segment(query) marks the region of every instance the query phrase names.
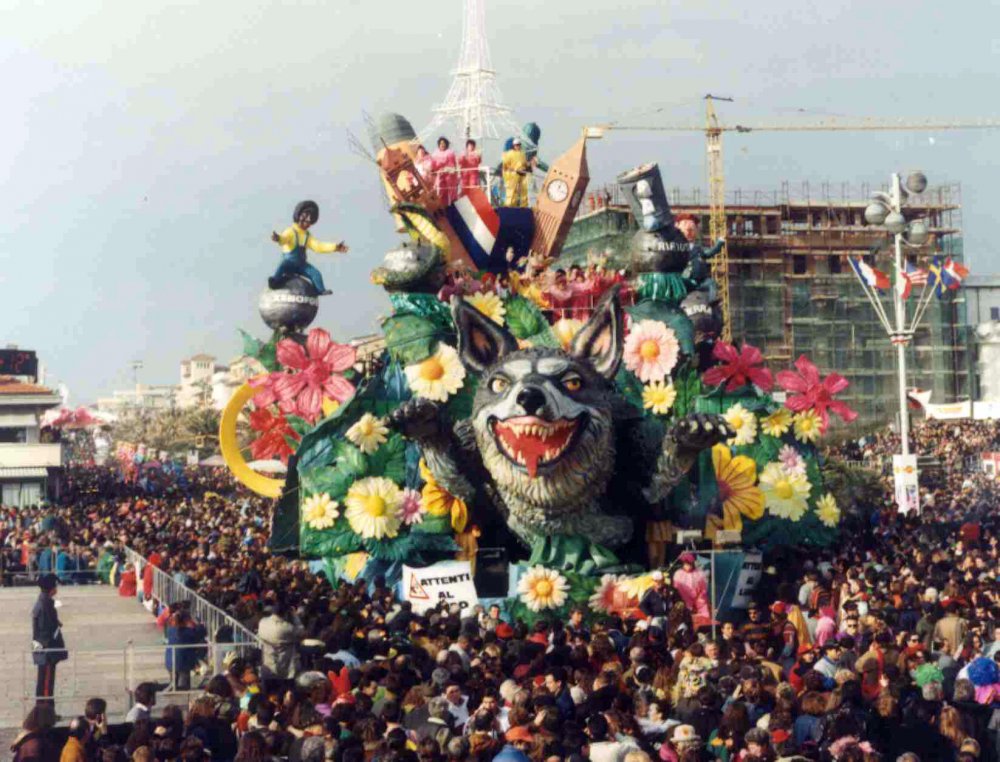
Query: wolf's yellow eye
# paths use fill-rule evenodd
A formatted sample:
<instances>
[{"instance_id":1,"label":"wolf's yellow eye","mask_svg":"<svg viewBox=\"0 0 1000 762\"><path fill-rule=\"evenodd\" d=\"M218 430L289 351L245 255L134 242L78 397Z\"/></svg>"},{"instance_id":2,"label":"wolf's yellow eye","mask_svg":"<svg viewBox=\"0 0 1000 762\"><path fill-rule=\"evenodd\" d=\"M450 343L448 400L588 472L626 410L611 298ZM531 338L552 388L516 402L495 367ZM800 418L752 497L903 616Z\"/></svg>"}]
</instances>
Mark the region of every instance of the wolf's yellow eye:
<instances>
[{"instance_id":1,"label":"wolf's yellow eye","mask_svg":"<svg viewBox=\"0 0 1000 762\"><path fill-rule=\"evenodd\" d=\"M570 392L578 392L582 387L582 379L578 376L574 375L570 375L562 378L562 384L565 389Z\"/></svg>"},{"instance_id":2,"label":"wolf's yellow eye","mask_svg":"<svg viewBox=\"0 0 1000 762\"><path fill-rule=\"evenodd\" d=\"M505 378L501 376L497 376L492 379L490 383L490 389L493 393L498 394L502 393L508 389L511 383Z\"/></svg>"}]
</instances>

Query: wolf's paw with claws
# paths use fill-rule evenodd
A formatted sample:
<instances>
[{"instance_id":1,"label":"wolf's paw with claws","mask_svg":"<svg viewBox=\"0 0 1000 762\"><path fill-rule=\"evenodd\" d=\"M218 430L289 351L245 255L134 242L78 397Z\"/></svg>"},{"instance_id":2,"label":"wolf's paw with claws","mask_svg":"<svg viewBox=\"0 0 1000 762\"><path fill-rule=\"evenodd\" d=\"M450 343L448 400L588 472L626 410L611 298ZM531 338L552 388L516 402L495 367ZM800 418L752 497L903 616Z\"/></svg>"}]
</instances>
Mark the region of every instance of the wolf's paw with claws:
<instances>
[{"instance_id":1,"label":"wolf's paw with claws","mask_svg":"<svg viewBox=\"0 0 1000 762\"><path fill-rule=\"evenodd\" d=\"M691 451L699 451L710 448L733 437L735 432L722 416L711 414L696 413L688 416L678 422L673 428L672 435L679 448Z\"/></svg>"},{"instance_id":2,"label":"wolf's paw with claws","mask_svg":"<svg viewBox=\"0 0 1000 762\"><path fill-rule=\"evenodd\" d=\"M405 402L388 416L389 425L407 438L418 440L435 438L444 434L445 430L445 425L442 405L427 399L417 397Z\"/></svg>"}]
</instances>

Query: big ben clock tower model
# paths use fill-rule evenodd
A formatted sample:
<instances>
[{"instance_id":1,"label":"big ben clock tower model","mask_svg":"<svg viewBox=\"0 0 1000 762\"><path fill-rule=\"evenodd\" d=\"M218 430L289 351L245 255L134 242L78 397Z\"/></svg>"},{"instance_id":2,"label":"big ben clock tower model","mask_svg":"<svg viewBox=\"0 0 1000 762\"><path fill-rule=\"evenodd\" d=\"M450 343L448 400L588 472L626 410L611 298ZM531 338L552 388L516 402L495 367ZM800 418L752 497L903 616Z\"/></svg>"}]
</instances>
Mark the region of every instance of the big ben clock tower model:
<instances>
[{"instance_id":1,"label":"big ben clock tower model","mask_svg":"<svg viewBox=\"0 0 1000 762\"><path fill-rule=\"evenodd\" d=\"M535 232L531 247L531 251L548 256L558 256L582 201L584 193L590 179L586 156L586 134L574 146L552 163L536 200L533 211L535 219Z\"/></svg>"}]
</instances>

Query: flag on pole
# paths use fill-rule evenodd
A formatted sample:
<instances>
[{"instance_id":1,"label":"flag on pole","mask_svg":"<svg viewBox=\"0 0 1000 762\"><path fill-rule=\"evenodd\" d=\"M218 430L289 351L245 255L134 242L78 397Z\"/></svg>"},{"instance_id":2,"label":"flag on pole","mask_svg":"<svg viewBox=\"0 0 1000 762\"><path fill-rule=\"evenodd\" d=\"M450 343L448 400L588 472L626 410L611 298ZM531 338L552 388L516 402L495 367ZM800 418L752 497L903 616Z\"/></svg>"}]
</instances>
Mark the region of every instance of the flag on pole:
<instances>
[{"instance_id":1,"label":"flag on pole","mask_svg":"<svg viewBox=\"0 0 1000 762\"><path fill-rule=\"evenodd\" d=\"M850 264L859 278L866 284L871 287L883 291L889 289L891 285L888 275L872 267L866 263L859 257L849 257Z\"/></svg>"},{"instance_id":2,"label":"flag on pole","mask_svg":"<svg viewBox=\"0 0 1000 762\"><path fill-rule=\"evenodd\" d=\"M926 285L928 281L928 272L919 268L907 262L904 270L899 272L896 281L896 288L903 300L907 300L910 296L914 287Z\"/></svg>"},{"instance_id":3,"label":"flag on pole","mask_svg":"<svg viewBox=\"0 0 1000 762\"><path fill-rule=\"evenodd\" d=\"M928 267L928 285L936 296L940 298L944 295L945 291L948 287L944 280L944 275L941 262L939 258L935 256L932 260Z\"/></svg>"},{"instance_id":4,"label":"flag on pole","mask_svg":"<svg viewBox=\"0 0 1000 762\"><path fill-rule=\"evenodd\" d=\"M910 409L925 409L929 403L932 395L932 390L926 390L914 387L908 390L907 396Z\"/></svg>"},{"instance_id":5,"label":"flag on pole","mask_svg":"<svg viewBox=\"0 0 1000 762\"><path fill-rule=\"evenodd\" d=\"M906 263L906 273L911 282L915 286L919 286L926 285L928 281L928 272L910 263Z\"/></svg>"},{"instance_id":6,"label":"flag on pole","mask_svg":"<svg viewBox=\"0 0 1000 762\"><path fill-rule=\"evenodd\" d=\"M962 282L969 274L969 270L963 265L953 260L949 257L945 261L943 268L943 274L947 280L946 284L948 288L953 290L959 288Z\"/></svg>"}]
</instances>

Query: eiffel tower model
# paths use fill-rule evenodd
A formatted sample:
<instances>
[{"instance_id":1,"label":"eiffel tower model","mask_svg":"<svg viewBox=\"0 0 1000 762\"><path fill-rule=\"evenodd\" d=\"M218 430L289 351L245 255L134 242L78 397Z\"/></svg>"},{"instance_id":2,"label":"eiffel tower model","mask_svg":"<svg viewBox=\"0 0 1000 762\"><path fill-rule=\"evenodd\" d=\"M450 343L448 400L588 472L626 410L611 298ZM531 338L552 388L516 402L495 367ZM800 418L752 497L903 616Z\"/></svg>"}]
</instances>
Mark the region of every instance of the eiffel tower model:
<instances>
[{"instance_id":1,"label":"eiffel tower model","mask_svg":"<svg viewBox=\"0 0 1000 762\"><path fill-rule=\"evenodd\" d=\"M526 148L535 147L514 120L510 109L503 104L503 99L496 81L496 73L493 68L486 34L484 0L464 0L463 39L457 67L453 70L454 77L444 101L432 109L433 119L418 135L422 142L432 142L441 134L451 134L457 143L471 138L480 143L485 140L501 141L512 136L521 135Z\"/></svg>"}]
</instances>

